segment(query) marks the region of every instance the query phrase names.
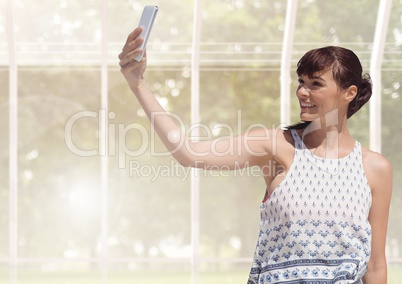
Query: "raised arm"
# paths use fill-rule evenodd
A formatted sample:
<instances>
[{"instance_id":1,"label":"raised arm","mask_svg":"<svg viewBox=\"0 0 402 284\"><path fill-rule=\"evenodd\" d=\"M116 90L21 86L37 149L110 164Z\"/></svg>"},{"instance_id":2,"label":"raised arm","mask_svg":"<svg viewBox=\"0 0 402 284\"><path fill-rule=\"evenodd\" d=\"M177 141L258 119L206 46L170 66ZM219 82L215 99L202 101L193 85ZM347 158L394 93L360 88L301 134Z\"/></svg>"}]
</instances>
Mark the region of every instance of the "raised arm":
<instances>
[{"instance_id":1,"label":"raised arm","mask_svg":"<svg viewBox=\"0 0 402 284\"><path fill-rule=\"evenodd\" d=\"M146 53L140 62L135 61L134 58L143 51L139 47L143 40L140 36L142 28L137 28L129 35L127 40L120 55L119 55L121 70L129 85L151 122L155 130L167 149L181 165L207 169L226 169L230 170L247 166L264 165L271 157L273 141L273 130L261 127L252 129L243 134L232 137L227 137L213 140L199 141L182 140L186 139L180 128L170 114L166 113L153 94L144 79L143 75L146 69L146 62L147 58Z\"/></svg>"}]
</instances>

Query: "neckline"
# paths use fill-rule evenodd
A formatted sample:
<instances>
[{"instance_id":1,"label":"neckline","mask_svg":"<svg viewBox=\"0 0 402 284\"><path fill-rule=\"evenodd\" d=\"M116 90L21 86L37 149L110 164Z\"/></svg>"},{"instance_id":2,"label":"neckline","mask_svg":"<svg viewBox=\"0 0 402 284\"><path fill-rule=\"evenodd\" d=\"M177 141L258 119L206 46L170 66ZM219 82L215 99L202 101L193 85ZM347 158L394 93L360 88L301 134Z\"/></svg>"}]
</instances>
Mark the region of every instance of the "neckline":
<instances>
[{"instance_id":1,"label":"neckline","mask_svg":"<svg viewBox=\"0 0 402 284\"><path fill-rule=\"evenodd\" d=\"M299 142L300 146L301 147L294 147L301 150L302 150L306 152L312 157L320 160L337 161L343 160L349 158L355 151L359 144L359 143L356 139L352 149L348 154L343 157L333 158L327 158L319 156L315 154L309 149L307 147L302 139L299 135L296 130L292 129L294 141L295 139L296 141L295 137L297 137L297 141L294 142Z\"/></svg>"}]
</instances>

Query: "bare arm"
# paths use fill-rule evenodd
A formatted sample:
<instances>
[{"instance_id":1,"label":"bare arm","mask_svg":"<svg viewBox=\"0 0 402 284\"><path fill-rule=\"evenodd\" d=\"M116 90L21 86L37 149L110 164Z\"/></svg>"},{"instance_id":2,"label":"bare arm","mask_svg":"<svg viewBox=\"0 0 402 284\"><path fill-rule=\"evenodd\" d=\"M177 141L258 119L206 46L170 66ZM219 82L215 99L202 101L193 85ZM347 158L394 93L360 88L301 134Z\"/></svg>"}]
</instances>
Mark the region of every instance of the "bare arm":
<instances>
[{"instance_id":1,"label":"bare arm","mask_svg":"<svg viewBox=\"0 0 402 284\"><path fill-rule=\"evenodd\" d=\"M153 94L143 78L143 74L146 68L146 53L141 62L131 60L143 51L139 47L143 39L139 37L142 28L137 28L130 34L124 47L119 57L120 61L121 71L125 77L129 85L151 122L155 130L167 149L179 163L185 166L189 166L208 169L212 167L217 168L234 169L249 166L257 165L262 166L270 158L272 144L271 137L272 130L264 128L252 129L243 134L232 137L226 137L214 140L196 141L191 141L185 138L180 128L170 114L165 111Z\"/></svg>"},{"instance_id":2,"label":"bare arm","mask_svg":"<svg viewBox=\"0 0 402 284\"><path fill-rule=\"evenodd\" d=\"M366 155L365 162L366 167L365 169L372 191L372 205L369 214L369 220L372 230L372 240L370 260L368 264L368 269L363 279L364 284L387 284L387 265L385 251L386 239L389 211L392 189L392 168L389 162L379 154L371 152Z\"/></svg>"}]
</instances>

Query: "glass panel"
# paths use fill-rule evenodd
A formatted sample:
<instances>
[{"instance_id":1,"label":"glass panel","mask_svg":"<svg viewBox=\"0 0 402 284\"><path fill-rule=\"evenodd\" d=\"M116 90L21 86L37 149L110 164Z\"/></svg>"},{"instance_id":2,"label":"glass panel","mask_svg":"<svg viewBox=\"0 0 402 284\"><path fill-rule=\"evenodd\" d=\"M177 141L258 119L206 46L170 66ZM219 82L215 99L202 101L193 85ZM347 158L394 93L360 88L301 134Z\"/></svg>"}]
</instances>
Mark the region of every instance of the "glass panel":
<instances>
[{"instance_id":1,"label":"glass panel","mask_svg":"<svg viewBox=\"0 0 402 284\"><path fill-rule=\"evenodd\" d=\"M98 151L98 140L100 107L99 102L99 72L95 70L83 70L71 68L61 69L23 69L19 71L19 97L18 106L19 132L19 195L18 199L19 219L19 257L57 257L74 258L95 257L97 252L97 239L99 232L99 222L100 209L99 205L100 171Z\"/></svg>"},{"instance_id":2,"label":"glass panel","mask_svg":"<svg viewBox=\"0 0 402 284\"><path fill-rule=\"evenodd\" d=\"M400 170L402 166L402 155L400 151L402 135L400 129L399 122L402 118L402 104L400 84L400 79L402 74L400 66L398 69L383 71L382 114L382 153L391 161L393 168L393 192L388 230L387 252L390 267L398 266L400 270L402 267L400 260L402 256L402 240L401 236L402 232L402 217L400 213L400 209L402 205L402 197L399 189L402 183L402 174ZM386 63L383 68L386 69Z\"/></svg>"},{"instance_id":3,"label":"glass panel","mask_svg":"<svg viewBox=\"0 0 402 284\"><path fill-rule=\"evenodd\" d=\"M280 107L279 72L285 13L286 13L286 1L265 2L261 1L204 1L204 12L201 43L201 67L200 114L206 133L201 134L215 138L233 136L255 127L277 127L279 123ZM263 177L258 168L248 168L230 172L220 169L202 173L200 195L200 241L201 257L211 258L213 262L205 265L219 271L225 264L215 262L216 258L235 258L245 262L246 269L244 282L250 267L257 239L259 219L259 206L265 192ZM235 269L237 263L230 263L228 269Z\"/></svg>"},{"instance_id":4,"label":"glass panel","mask_svg":"<svg viewBox=\"0 0 402 284\"><path fill-rule=\"evenodd\" d=\"M109 155L110 217L110 238L115 240L115 244L110 246L109 251L111 257L190 258L191 254L190 169L181 167L170 155L166 155L166 150L151 128L148 120L120 72L111 71L110 80L109 109L116 117L108 122L116 129L115 143L121 155ZM184 5L179 1L155 1L151 4L160 7L147 47L148 57L148 70L146 74L147 82L163 106L177 118L179 124L188 127L190 118L190 75L188 66L191 56L190 52L192 36L193 1ZM116 59L128 35L138 24L144 5L151 5L146 1L109 1L109 26L119 26L119 29L109 29L108 37L115 51L114 57ZM122 15L121 11L129 11Z\"/></svg>"},{"instance_id":5,"label":"glass panel","mask_svg":"<svg viewBox=\"0 0 402 284\"><path fill-rule=\"evenodd\" d=\"M150 124L139 104L129 89L127 83L119 72L110 72L110 79L111 84L109 109L115 118L109 121L109 129L115 128L116 135L111 137L115 142L117 155L109 155L110 205L110 236L115 242L109 249L111 257L145 257L190 258L191 254L190 211L190 169L181 167L168 153L155 133L150 130ZM184 127L189 124L190 96L190 82L188 76L183 76L182 68L177 68L177 71L169 71L153 70L147 72L147 81L157 97L167 110L173 113L176 121Z\"/></svg>"},{"instance_id":6,"label":"glass panel","mask_svg":"<svg viewBox=\"0 0 402 284\"><path fill-rule=\"evenodd\" d=\"M284 26L284 19L286 11L286 1L283 0L279 1L203 1L204 5L201 44L202 58L201 60L204 66L214 66L214 68L227 67L236 67L240 66L266 69L277 68L280 66L281 48Z\"/></svg>"},{"instance_id":7,"label":"glass panel","mask_svg":"<svg viewBox=\"0 0 402 284\"><path fill-rule=\"evenodd\" d=\"M265 191L265 187L262 175L258 168L252 168L240 169L231 173L222 168L220 173L216 171L203 172L201 176L201 213L201 252L203 257L252 257L257 239L259 219L259 205L263 198ZM202 94L200 110L202 119L202 123L214 138L221 137L228 137L236 135L253 128L264 126L269 127L276 127L279 120L279 93L277 81L279 75L276 71L266 72L257 70L253 71L231 71L227 70L202 72L201 77Z\"/></svg>"},{"instance_id":8,"label":"glass panel","mask_svg":"<svg viewBox=\"0 0 402 284\"><path fill-rule=\"evenodd\" d=\"M100 62L101 18L101 13L102 1L97 0L87 1L69 1L65 0L55 1L46 1L46 4L40 5L32 1L25 0L15 1L15 23L17 46L18 62L24 65L75 64L91 64Z\"/></svg>"},{"instance_id":9,"label":"glass panel","mask_svg":"<svg viewBox=\"0 0 402 284\"><path fill-rule=\"evenodd\" d=\"M401 84L402 68L402 62L401 58L402 48L402 24L401 20L402 6L402 1L393 1L390 20L388 30L382 69L382 153L391 161L393 168L393 194L391 202L391 209L388 230L387 251L389 266L400 273L402 270L402 264L401 260L402 254L402 217L400 213L400 209L402 205L402 195L399 189L402 184L402 174L400 170L402 166L402 154L400 150L402 138L400 123L402 116L402 88ZM397 273L391 273L390 283L397 283L399 280Z\"/></svg>"}]
</instances>

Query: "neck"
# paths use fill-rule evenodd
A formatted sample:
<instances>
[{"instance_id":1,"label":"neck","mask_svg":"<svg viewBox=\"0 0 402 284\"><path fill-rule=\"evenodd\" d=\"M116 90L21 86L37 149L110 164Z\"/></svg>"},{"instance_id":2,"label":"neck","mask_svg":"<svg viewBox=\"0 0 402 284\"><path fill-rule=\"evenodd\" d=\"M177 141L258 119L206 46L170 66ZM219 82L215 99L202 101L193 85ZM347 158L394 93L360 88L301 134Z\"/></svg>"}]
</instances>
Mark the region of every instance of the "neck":
<instances>
[{"instance_id":1,"label":"neck","mask_svg":"<svg viewBox=\"0 0 402 284\"><path fill-rule=\"evenodd\" d=\"M321 117L310 123L310 125L303 131L302 136L303 141L307 148L318 153L322 152L329 158L333 158L341 156L345 153L348 153L350 149L354 147L354 140L351 136L348 129L346 117L340 119L326 115L325 117Z\"/></svg>"}]
</instances>

